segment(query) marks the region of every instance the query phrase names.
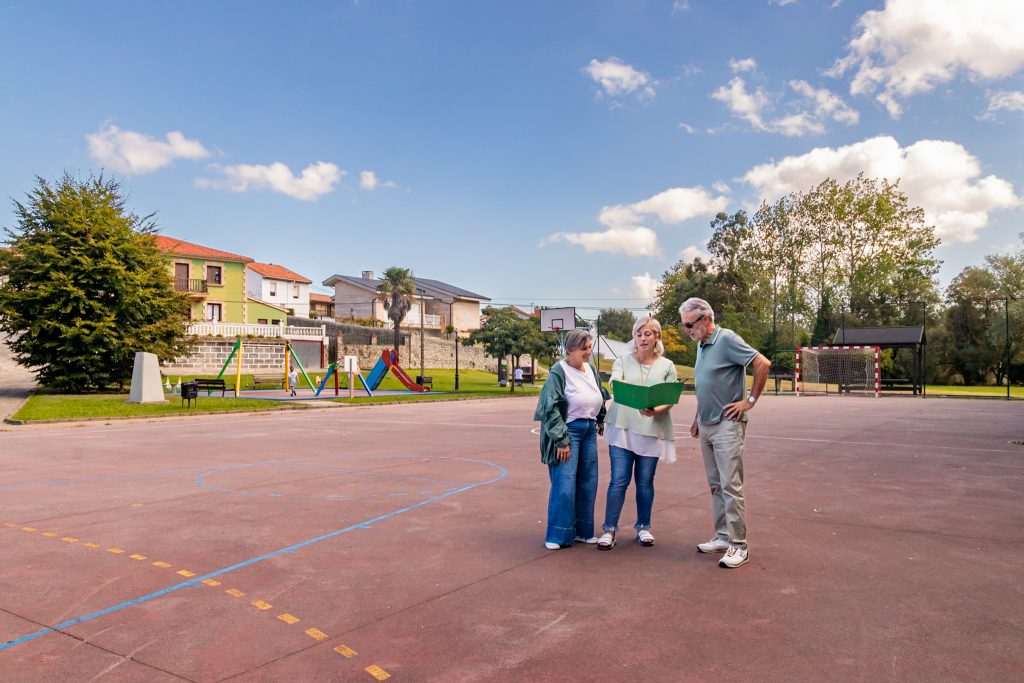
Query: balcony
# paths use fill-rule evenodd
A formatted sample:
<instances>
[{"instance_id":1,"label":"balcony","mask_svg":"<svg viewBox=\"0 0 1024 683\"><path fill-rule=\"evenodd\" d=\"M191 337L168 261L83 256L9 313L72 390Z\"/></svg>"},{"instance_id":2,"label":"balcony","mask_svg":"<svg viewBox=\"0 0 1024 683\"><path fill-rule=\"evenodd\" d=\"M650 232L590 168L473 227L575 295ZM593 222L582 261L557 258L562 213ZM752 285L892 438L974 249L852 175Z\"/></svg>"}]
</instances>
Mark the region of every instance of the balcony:
<instances>
[{"instance_id":1,"label":"balcony","mask_svg":"<svg viewBox=\"0 0 1024 683\"><path fill-rule=\"evenodd\" d=\"M440 328L442 325L442 315L426 314L423 317L423 323L425 328ZM417 328L420 326L420 316L419 312L411 312L402 320L402 326Z\"/></svg>"},{"instance_id":2,"label":"balcony","mask_svg":"<svg viewBox=\"0 0 1024 683\"><path fill-rule=\"evenodd\" d=\"M208 291L207 281L203 279L177 278L179 277L174 277L174 290L178 292L186 292L192 294L206 294Z\"/></svg>"}]
</instances>

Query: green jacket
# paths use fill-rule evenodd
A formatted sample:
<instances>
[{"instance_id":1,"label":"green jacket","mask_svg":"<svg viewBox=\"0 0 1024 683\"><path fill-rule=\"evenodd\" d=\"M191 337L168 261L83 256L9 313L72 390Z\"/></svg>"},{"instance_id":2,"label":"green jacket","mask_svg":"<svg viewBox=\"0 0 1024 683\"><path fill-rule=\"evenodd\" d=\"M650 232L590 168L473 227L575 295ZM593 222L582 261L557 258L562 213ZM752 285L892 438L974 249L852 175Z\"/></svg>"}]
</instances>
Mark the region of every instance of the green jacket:
<instances>
[{"instance_id":1,"label":"green jacket","mask_svg":"<svg viewBox=\"0 0 1024 683\"><path fill-rule=\"evenodd\" d=\"M567 425L568 402L565 396L565 375L560 363L555 363L551 368L540 395L533 419L541 422L540 433L540 441L541 463L548 465L558 464L557 448L569 446L570 438ZM596 370L590 365L603 398L608 401L610 395L602 384ZM603 405L596 419L599 425L603 424L607 409Z\"/></svg>"}]
</instances>

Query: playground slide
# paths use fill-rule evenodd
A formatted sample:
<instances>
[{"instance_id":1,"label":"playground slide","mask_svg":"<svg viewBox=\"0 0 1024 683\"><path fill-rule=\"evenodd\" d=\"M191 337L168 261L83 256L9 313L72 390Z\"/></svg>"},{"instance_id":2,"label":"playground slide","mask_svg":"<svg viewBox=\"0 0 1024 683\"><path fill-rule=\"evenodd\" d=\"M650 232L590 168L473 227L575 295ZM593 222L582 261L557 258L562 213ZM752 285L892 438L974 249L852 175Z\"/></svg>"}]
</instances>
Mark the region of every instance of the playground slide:
<instances>
[{"instance_id":1,"label":"playground slide","mask_svg":"<svg viewBox=\"0 0 1024 683\"><path fill-rule=\"evenodd\" d=\"M377 361L369 375L366 382L369 386L370 391L376 391L386 375L388 371L389 367L386 361L390 359L390 355L394 350L382 352L382 358Z\"/></svg>"},{"instance_id":2,"label":"playground slide","mask_svg":"<svg viewBox=\"0 0 1024 683\"><path fill-rule=\"evenodd\" d=\"M398 363L394 351L392 350L382 354L382 359L387 365L398 380L408 389L414 391L424 392L429 390L427 387L416 384L402 368Z\"/></svg>"}]
</instances>

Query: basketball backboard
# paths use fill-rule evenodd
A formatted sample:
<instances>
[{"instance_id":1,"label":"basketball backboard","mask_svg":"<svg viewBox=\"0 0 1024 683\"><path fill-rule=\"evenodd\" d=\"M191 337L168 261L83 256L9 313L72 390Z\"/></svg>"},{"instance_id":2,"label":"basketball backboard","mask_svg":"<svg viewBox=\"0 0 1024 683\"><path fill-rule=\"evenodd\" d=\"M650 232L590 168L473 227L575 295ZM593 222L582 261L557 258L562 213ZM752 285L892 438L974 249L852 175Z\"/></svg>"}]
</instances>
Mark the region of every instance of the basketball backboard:
<instances>
[{"instance_id":1,"label":"basketball backboard","mask_svg":"<svg viewBox=\"0 0 1024 683\"><path fill-rule=\"evenodd\" d=\"M576 325L575 307L567 307L565 308L559 308L541 309L541 332L555 332L564 331L575 329Z\"/></svg>"}]
</instances>

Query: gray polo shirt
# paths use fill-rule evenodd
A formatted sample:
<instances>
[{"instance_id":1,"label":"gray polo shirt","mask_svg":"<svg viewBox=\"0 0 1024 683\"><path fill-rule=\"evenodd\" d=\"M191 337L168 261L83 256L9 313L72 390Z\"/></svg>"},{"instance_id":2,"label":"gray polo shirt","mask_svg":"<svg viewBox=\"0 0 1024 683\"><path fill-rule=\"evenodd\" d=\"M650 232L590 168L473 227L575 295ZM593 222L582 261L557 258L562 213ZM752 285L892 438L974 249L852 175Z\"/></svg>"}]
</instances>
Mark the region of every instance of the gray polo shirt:
<instances>
[{"instance_id":1,"label":"gray polo shirt","mask_svg":"<svg viewBox=\"0 0 1024 683\"><path fill-rule=\"evenodd\" d=\"M724 405L743 399L745 391L745 368L757 357L758 352L747 344L741 337L732 331L721 327L717 327L707 341L699 344L694 372L694 379L698 408L697 415L699 424L713 425L722 421ZM744 413L743 420L747 419Z\"/></svg>"}]
</instances>

